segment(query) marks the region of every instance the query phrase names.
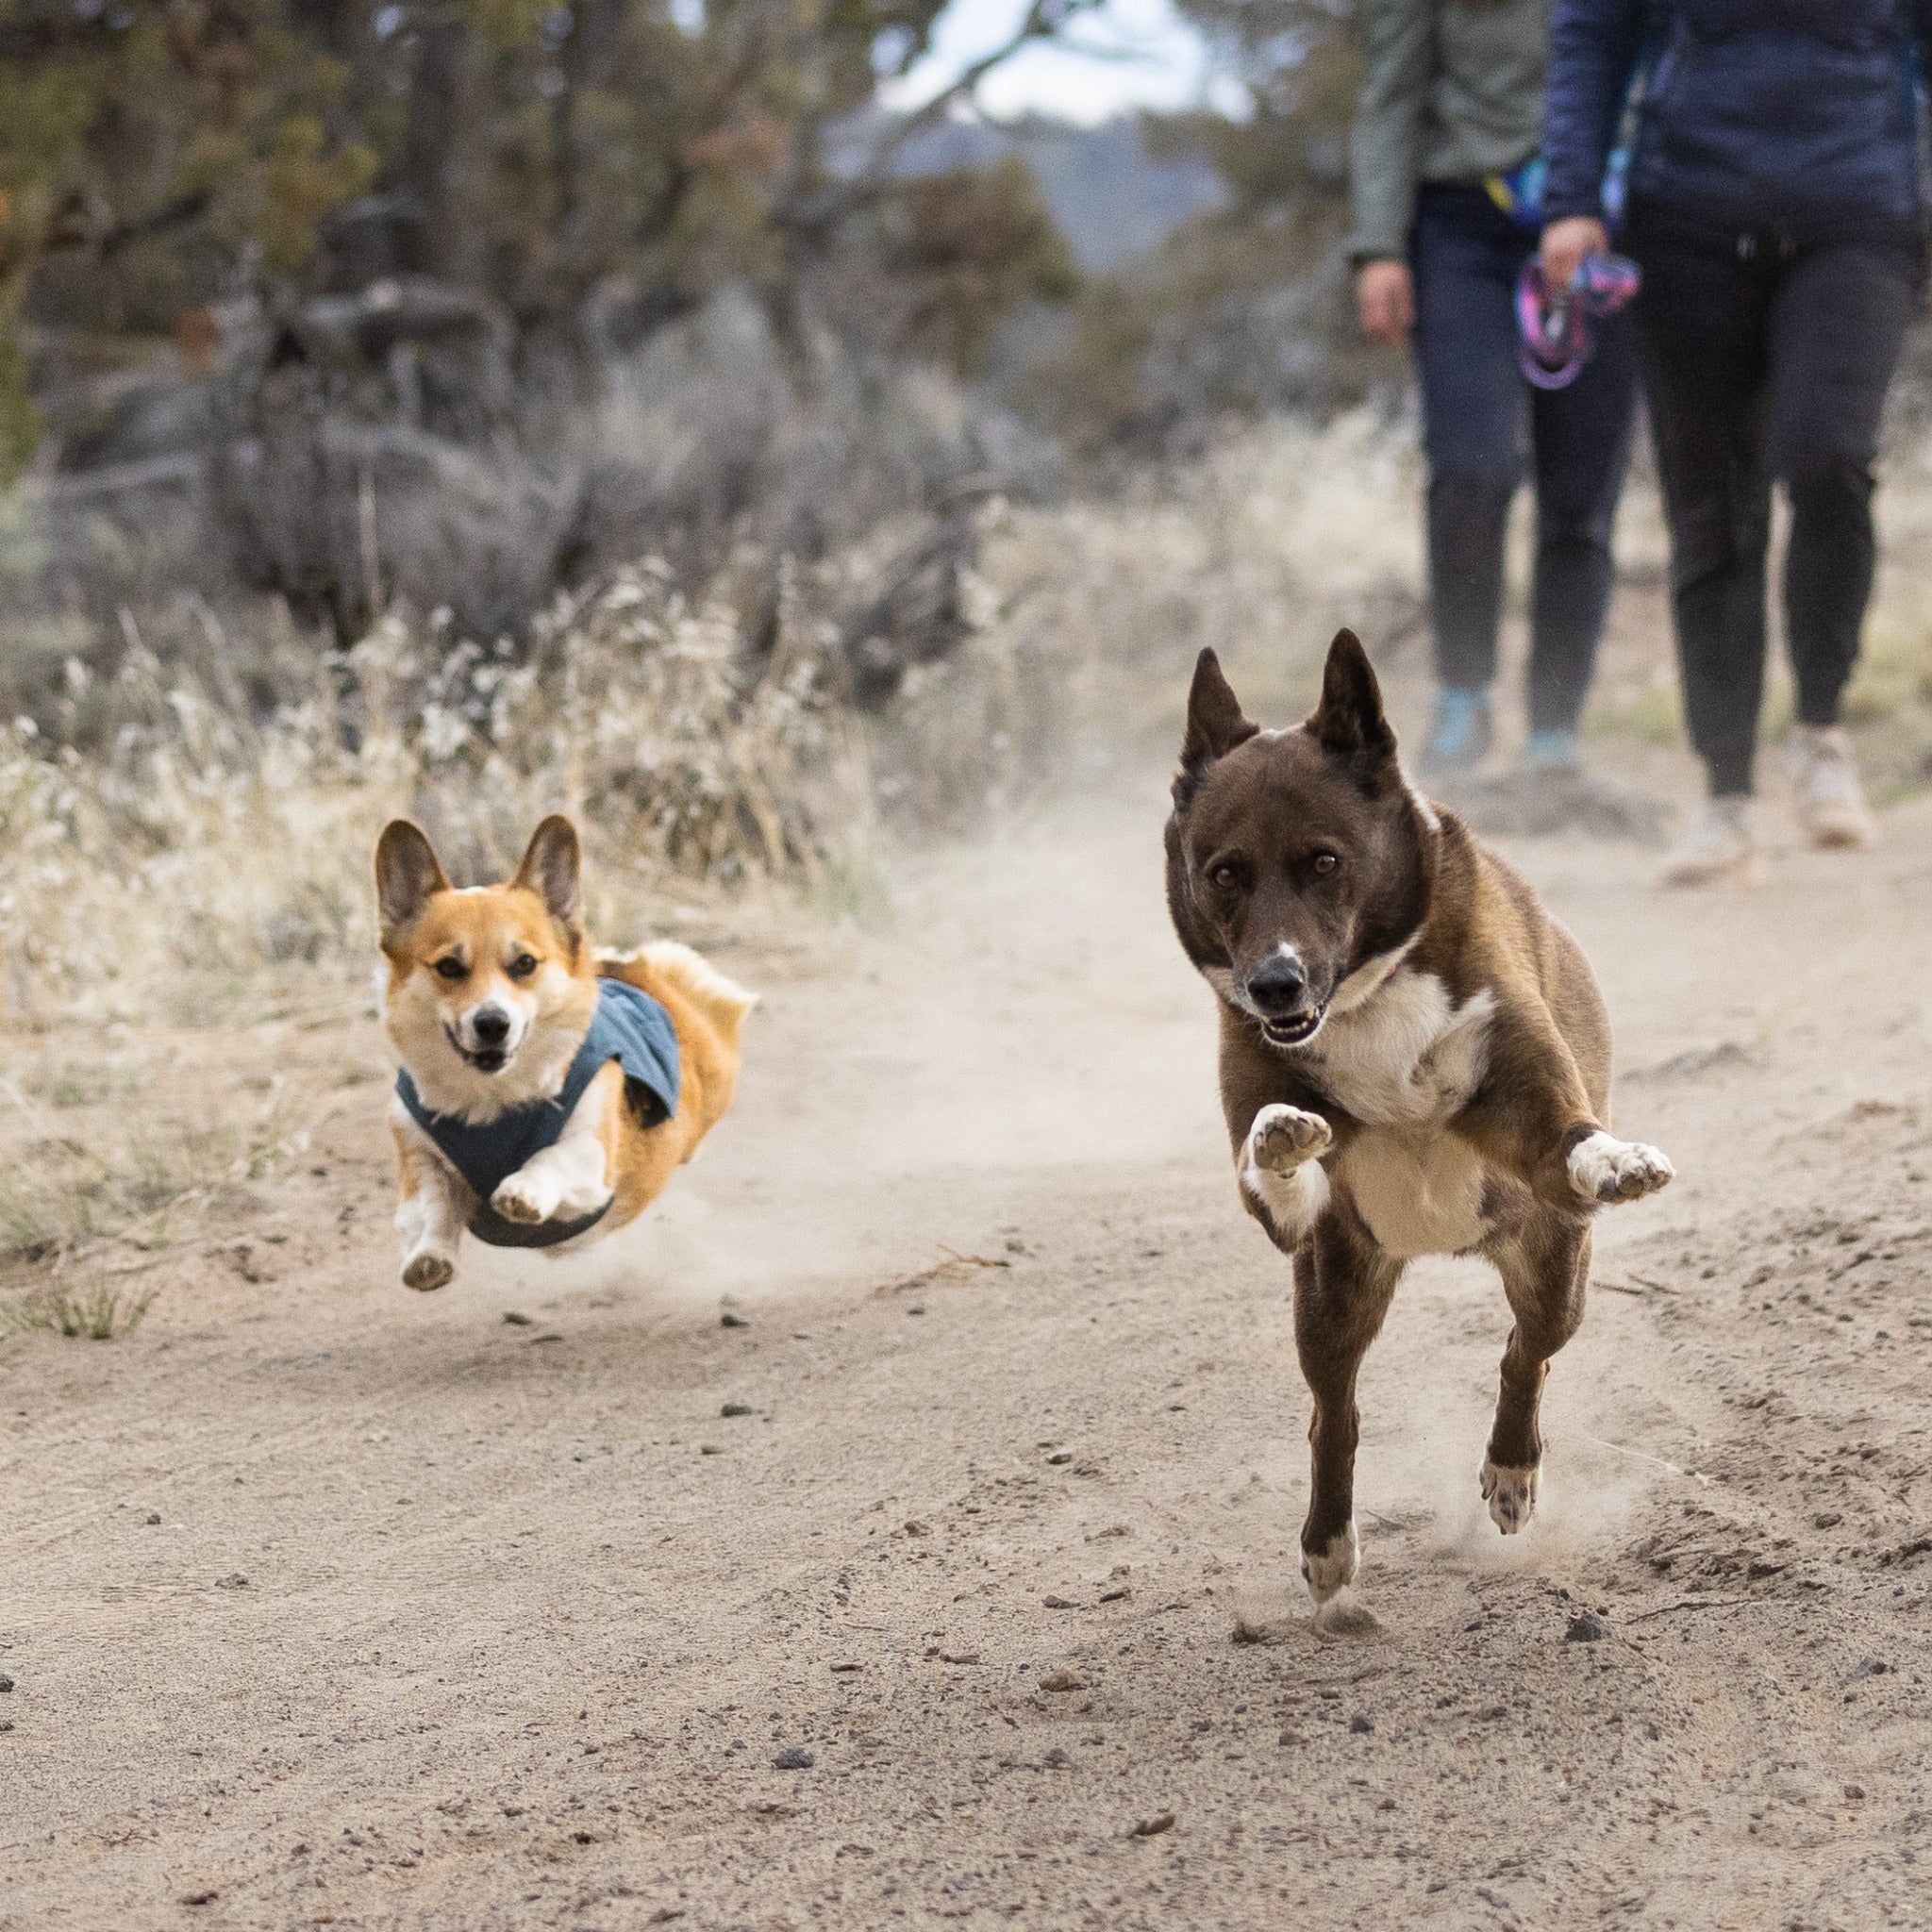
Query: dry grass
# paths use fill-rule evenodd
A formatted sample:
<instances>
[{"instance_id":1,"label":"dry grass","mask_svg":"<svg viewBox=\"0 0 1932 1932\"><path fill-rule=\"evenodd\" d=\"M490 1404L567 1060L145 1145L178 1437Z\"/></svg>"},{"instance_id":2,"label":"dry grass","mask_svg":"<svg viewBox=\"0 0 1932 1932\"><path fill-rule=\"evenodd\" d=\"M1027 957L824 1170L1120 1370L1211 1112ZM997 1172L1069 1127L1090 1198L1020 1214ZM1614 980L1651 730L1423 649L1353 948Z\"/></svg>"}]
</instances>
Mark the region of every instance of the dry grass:
<instances>
[{"instance_id":1,"label":"dry grass","mask_svg":"<svg viewBox=\"0 0 1932 1932\"><path fill-rule=\"evenodd\" d=\"M619 934L662 927L671 908L715 920L733 896L773 879L835 917L876 903L880 832L958 830L1108 762L1167 749L1178 687L1196 650L1214 644L1256 707L1275 716L1308 698L1322 644L1345 621L1383 648L1424 633L1413 427L1363 410L1321 428L1284 421L1231 432L1195 462L1143 475L1113 495L1038 508L988 504L964 598L967 639L951 658L915 671L882 719L861 719L843 704L837 647L824 612L851 607L905 536L891 525L783 584L776 630L743 620L730 572L693 596L647 561L549 614L527 652L480 648L437 625L391 617L349 653L326 657L292 636L225 641L204 610L208 649L169 668L133 634L109 687L70 670L71 729L0 728L0 993L13 1024L183 1012L208 1017L267 974L367 960L373 941L367 855L384 819L407 811L425 821L460 875L501 874L543 810L571 809L590 834L596 925ZM1887 562L1850 712L1881 793L1918 782L1932 698L1932 449L1896 453L1881 493ZM1607 658L1591 730L1681 741L1659 584L1665 549L1653 489L1637 483L1620 526L1629 645ZM281 700L267 716L242 697L227 663L268 659L275 664ZM1783 685L1775 675L1767 720L1776 729Z\"/></svg>"}]
</instances>

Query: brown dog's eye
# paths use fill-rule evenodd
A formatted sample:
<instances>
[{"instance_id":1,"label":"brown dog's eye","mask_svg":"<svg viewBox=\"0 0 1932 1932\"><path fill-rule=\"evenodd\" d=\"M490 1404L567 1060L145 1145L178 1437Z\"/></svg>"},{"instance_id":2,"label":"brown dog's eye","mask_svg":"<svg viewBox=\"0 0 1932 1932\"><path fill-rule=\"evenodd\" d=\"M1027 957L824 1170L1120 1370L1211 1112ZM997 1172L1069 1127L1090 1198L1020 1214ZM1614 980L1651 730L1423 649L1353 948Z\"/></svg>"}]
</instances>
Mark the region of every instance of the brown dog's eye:
<instances>
[{"instance_id":1,"label":"brown dog's eye","mask_svg":"<svg viewBox=\"0 0 1932 1932\"><path fill-rule=\"evenodd\" d=\"M435 971L444 979L454 981L466 977L467 968L458 956L447 956L436 962Z\"/></svg>"},{"instance_id":2,"label":"brown dog's eye","mask_svg":"<svg viewBox=\"0 0 1932 1932\"><path fill-rule=\"evenodd\" d=\"M526 979L538 970L539 961L532 956L524 953L509 962L508 973L513 979Z\"/></svg>"},{"instance_id":3,"label":"brown dog's eye","mask_svg":"<svg viewBox=\"0 0 1932 1932\"><path fill-rule=\"evenodd\" d=\"M1326 876L1333 874L1337 869L1340 861L1338 856L1329 852L1324 852L1316 855L1313 860L1313 871L1319 876Z\"/></svg>"},{"instance_id":4,"label":"brown dog's eye","mask_svg":"<svg viewBox=\"0 0 1932 1932\"><path fill-rule=\"evenodd\" d=\"M1239 882L1239 874L1234 866L1224 864L1213 868L1208 875L1210 884L1221 890L1232 890Z\"/></svg>"}]
</instances>

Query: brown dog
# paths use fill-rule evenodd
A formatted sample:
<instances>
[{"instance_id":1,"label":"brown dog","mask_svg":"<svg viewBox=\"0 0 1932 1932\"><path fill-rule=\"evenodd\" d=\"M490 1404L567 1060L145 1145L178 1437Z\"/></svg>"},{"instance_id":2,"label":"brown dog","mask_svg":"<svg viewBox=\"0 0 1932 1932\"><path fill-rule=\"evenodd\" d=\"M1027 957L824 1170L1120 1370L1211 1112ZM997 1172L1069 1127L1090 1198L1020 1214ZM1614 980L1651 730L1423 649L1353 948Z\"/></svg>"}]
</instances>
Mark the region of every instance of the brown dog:
<instances>
[{"instance_id":1,"label":"brown dog","mask_svg":"<svg viewBox=\"0 0 1932 1932\"><path fill-rule=\"evenodd\" d=\"M1407 784L1368 657L1346 629L1331 644L1319 708L1300 728L1263 732L1244 716L1211 650L1198 660L1166 840L1169 907L1185 951L1220 996L1222 1092L1243 1204L1294 1262L1296 1347L1313 1396L1311 1498L1302 1534L1303 1566L1322 1621L1337 1621L1359 1559L1353 1508L1357 1375L1407 1259L1426 1253L1482 1254L1498 1268L1515 1321L1502 1362L1501 1392L1480 1480L1493 1521L1508 1535L1534 1511L1541 1448L1537 1411L1548 1362L1580 1324L1595 1208L1661 1189L1674 1170L1657 1149L1614 1139L1607 1125L1612 1042L1604 1008L1587 959L1523 878Z\"/></svg>"},{"instance_id":2,"label":"brown dog","mask_svg":"<svg viewBox=\"0 0 1932 1932\"><path fill-rule=\"evenodd\" d=\"M393 821L381 835L375 862L386 972L381 988L384 1025L402 1065L391 1114L398 1158L404 1284L426 1291L451 1280L463 1226L491 1244L561 1248L619 1228L641 1213L729 1106L739 1069L739 1027L756 1000L682 943L661 941L625 957L592 950L582 925L579 841L569 820L554 815L538 826L517 874L502 887L453 890L425 835L409 821Z\"/></svg>"}]
</instances>

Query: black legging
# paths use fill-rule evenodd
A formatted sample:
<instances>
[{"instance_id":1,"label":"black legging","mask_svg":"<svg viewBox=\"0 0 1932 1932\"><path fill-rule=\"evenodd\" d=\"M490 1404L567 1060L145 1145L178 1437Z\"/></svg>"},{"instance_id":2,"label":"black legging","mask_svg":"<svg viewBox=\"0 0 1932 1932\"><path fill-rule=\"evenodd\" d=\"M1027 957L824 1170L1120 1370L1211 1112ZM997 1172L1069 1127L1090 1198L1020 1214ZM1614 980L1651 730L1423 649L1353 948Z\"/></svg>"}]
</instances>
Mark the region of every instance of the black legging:
<instances>
[{"instance_id":1,"label":"black legging","mask_svg":"<svg viewBox=\"0 0 1932 1932\"><path fill-rule=\"evenodd\" d=\"M1924 279L1924 245L1915 235L1865 233L1804 243L1763 230L1738 233L1642 205L1633 210L1625 243L1644 274L1636 317L1640 359L1663 482L1672 538L1674 613L1688 725L1715 796L1749 794L1764 679L1766 574L1773 478L1785 482L1793 513L1784 582L1787 636L1803 723L1830 725L1856 661L1875 566L1871 473L1886 393Z\"/></svg>"}]
</instances>

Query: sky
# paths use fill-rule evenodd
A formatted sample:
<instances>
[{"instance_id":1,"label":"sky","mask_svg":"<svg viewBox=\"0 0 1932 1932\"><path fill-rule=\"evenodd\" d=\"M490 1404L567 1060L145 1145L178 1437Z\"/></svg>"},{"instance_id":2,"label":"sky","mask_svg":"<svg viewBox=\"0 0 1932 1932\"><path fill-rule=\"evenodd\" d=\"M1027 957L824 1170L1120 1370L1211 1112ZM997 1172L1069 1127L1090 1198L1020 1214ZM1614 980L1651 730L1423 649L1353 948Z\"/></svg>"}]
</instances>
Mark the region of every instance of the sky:
<instances>
[{"instance_id":1,"label":"sky","mask_svg":"<svg viewBox=\"0 0 1932 1932\"><path fill-rule=\"evenodd\" d=\"M1071 28L1064 43L1031 46L991 74L979 89L981 110L999 120L1032 111L1088 125L1142 107L1171 109L1210 103L1237 112L1240 104L1223 99L1210 73L1206 45L1166 0L1107 0L1104 6ZM884 92L889 106L914 108L937 92L976 58L1005 43L1023 19L1027 0L955 0L940 20L929 55Z\"/></svg>"}]
</instances>

